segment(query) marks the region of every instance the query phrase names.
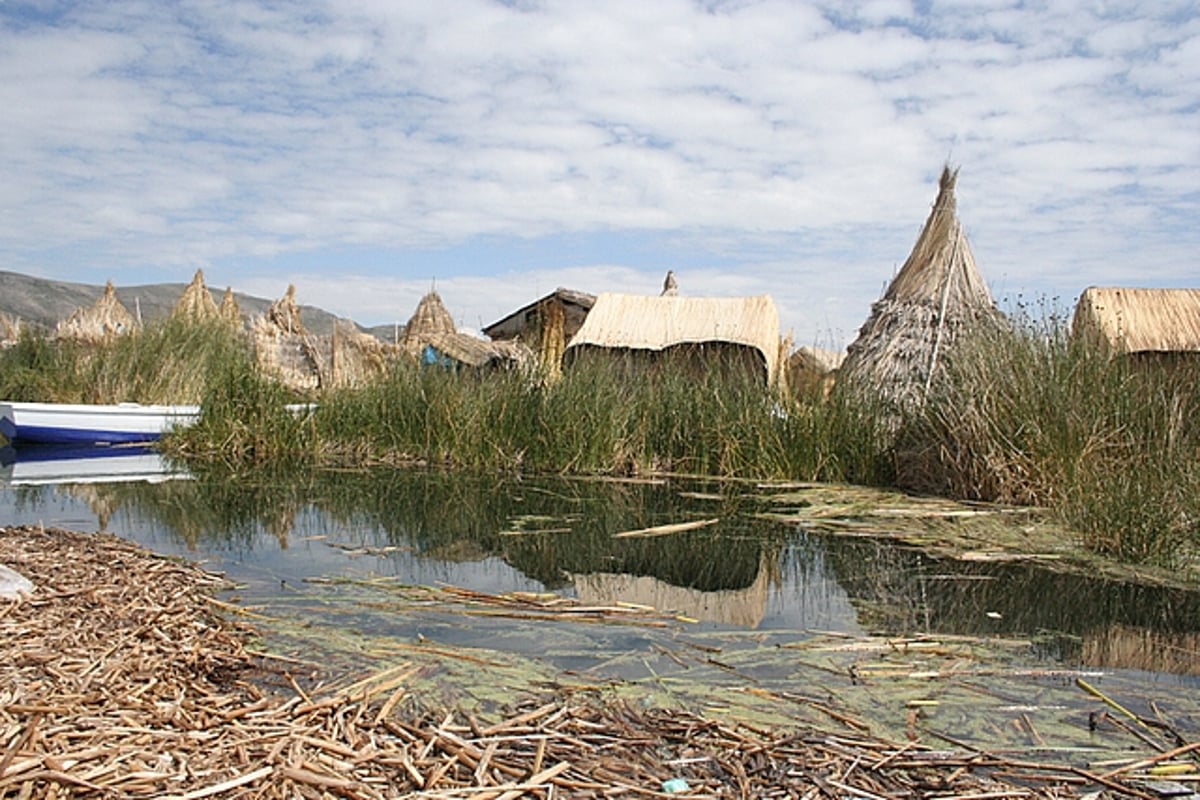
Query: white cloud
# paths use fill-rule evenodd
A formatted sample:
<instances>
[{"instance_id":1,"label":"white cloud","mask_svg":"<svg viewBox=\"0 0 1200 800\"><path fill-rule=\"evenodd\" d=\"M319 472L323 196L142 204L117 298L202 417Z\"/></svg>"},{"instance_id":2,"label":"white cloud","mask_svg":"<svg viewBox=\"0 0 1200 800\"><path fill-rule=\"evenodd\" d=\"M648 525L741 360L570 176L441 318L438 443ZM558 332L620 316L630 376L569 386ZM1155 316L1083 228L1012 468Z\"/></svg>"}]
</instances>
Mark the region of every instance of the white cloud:
<instances>
[{"instance_id":1,"label":"white cloud","mask_svg":"<svg viewBox=\"0 0 1200 800\"><path fill-rule=\"evenodd\" d=\"M451 307L484 324L561 283L593 292L638 285L655 292L667 264L707 292L771 291L799 336L821 327L851 336L895 266L903 262L932 201L943 159L961 166L960 209L986 276L1003 285L1067 296L1094 282L1193 283L1200 152L1195 132L1200 99L1200 14L1186 2L1134 3L857 2L558 2L332 3L156 2L121 0L32 7L11 1L0 5L0 100L7 113L0 135L0 266L71 280L152 267L174 281L203 264L241 289L277 296L291 279L340 312L369 322L407 317L434 271ZM563 236L584 237L583 252L554 251ZM342 277L315 277L314 262ZM346 252L361 254L369 266L344 260Z\"/></svg>"}]
</instances>

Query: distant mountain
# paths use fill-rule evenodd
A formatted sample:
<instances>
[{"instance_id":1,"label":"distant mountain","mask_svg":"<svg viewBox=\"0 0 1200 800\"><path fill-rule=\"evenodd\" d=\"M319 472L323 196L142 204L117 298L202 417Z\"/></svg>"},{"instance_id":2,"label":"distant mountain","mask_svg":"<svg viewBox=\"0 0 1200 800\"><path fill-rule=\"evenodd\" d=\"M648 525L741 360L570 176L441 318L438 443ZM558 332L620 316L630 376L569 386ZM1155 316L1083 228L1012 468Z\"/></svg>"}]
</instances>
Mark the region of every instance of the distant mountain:
<instances>
[{"instance_id":1,"label":"distant mountain","mask_svg":"<svg viewBox=\"0 0 1200 800\"><path fill-rule=\"evenodd\" d=\"M66 319L79 308L92 306L103 293L103 286L55 281L0 270L0 312L41 328L53 330L57 322ZM187 287L187 283L164 283L123 287L116 286L117 295L122 304L133 314L148 322L166 318L171 312ZM327 335L332 332L336 316L317 307L301 304L301 320L310 333ZM265 299L234 292L244 318L248 319L264 313L275 299ZM220 303L225 290L208 287L216 303ZM390 328L376 335L390 340L393 332Z\"/></svg>"}]
</instances>

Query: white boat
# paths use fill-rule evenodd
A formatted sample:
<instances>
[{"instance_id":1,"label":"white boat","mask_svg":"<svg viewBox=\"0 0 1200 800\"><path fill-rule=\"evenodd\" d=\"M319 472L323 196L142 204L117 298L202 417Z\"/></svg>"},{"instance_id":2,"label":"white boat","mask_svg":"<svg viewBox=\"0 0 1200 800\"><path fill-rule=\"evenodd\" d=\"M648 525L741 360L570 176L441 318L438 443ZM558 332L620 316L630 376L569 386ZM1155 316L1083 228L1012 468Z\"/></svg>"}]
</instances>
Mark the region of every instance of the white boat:
<instances>
[{"instance_id":1,"label":"white boat","mask_svg":"<svg viewBox=\"0 0 1200 800\"><path fill-rule=\"evenodd\" d=\"M0 434L14 445L28 442L49 443L121 443L154 441L175 428L193 424L199 417L199 405L145 405L130 403L110 405L0 402Z\"/></svg>"}]
</instances>

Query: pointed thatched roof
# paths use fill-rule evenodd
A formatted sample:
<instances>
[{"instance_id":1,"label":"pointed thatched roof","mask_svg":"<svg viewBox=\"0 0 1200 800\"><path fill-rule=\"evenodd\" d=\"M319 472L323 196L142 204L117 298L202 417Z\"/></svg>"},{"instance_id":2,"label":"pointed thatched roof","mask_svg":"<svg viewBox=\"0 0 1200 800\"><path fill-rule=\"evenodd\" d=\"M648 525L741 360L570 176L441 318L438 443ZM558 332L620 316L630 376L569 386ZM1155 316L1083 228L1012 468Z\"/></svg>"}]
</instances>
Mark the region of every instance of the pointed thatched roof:
<instances>
[{"instance_id":1,"label":"pointed thatched roof","mask_svg":"<svg viewBox=\"0 0 1200 800\"><path fill-rule=\"evenodd\" d=\"M218 313L219 317L233 327L240 328L242 324L241 310L231 287L227 287L224 294L218 309Z\"/></svg>"},{"instance_id":2,"label":"pointed thatched roof","mask_svg":"<svg viewBox=\"0 0 1200 800\"><path fill-rule=\"evenodd\" d=\"M289 284L285 294L282 298L273 302L267 311L266 320L281 332L288 334L303 335L307 333L301 319L299 307L295 300L296 286Z\"/></svg>"},{"instance_id":3,"label":"pointed thatched roof","mask_svg":"<svg viewBox=\"0 0 1200 800\"><path fill-rule=\"evenodd\" d=\"M528 350L516 342L492 342L457 330L453 319L436 291L430 291L421 300L405 327L400 346L410 357L420 360L428 359L432 355L435 360L448 359L470 367L481 367L495 361L522 361L528 357Z\"/></svg>"},{"instance_id":4,"label":"pointed thatched roof","mask_svg":"<svg viewBox=\"0 0 1200 800\"><path fill-rule=\"evenodd\" d=\"M20 318L0 312L0 346L11 344L16 342L20 337L22 325Z\"/></svg>"},{"instance_id":5,"label":"pointed thatched roof","mask_svg":"<svg viewBox=\"0 0 1200 800\"><path fill-rule=\"evenodd\" d=\"M78 309L65 320L58 323L55 334L56 338L73 339L79 341L97 343L114 336L130 333L138 327L137 321L134 317L117 298L115 287L110 279L101 297L91 307Z\"/></svg>"},{"instance_id":6,"label":"pointed thatched roof","mask_svg":"<svg viewBox=\"0 0 1200 800\"><path fill-rule=\"evenodd\" d=\"M773 300L769 295L750 297L695 297L635 295L602 293L597 298L583 325L567 347L568 353L585 347L653 351L661 351L681 345L712 343L734 344L749 348L760 355L767 383L773 384L778 374L781 341L778 313Z\"/></svg>"},{"instance_id":7,"label":"pointed thatched roof","mask_svg":"<svg viewBox=\"0 0 1200 800\"><path fill-rule=\"evenodd\" d=\"M1075 336L1090 336L1116 353L1163 353L1200 352L1200 289L1169 289L1090 287L1081 294L1074 313L1072 331Z\"/></svg>"},{"instance_id":8,"label":"pointed thatched roof","mask_svg":"<svg viewBox=\"0 0 1200 800\"><path fill-rule=\"evenodd\" d=\"M945 167L941 175L937 199L913 250L879 301L873 304L871 314L852 343L839 372L842 385L879 394L901 408L922 403L939 362L965 331L984 326L1002 326L1003 320L980 273L957 213L955 191L958 171Z\"/></svg>"},{"instance_id":9,"label":"pointed thatched roof","mask_svg":"<svg viewBox=\"0 0 1200 800\"><path fill-rule=\"evenodd\" d=\"M172 311L172 317L180 318L198 322L204 322L215 319L219 316L219 311L217 306L204 282L203 271L198 269L192 281L187 287Z\"/></svg>"}]
</instances>

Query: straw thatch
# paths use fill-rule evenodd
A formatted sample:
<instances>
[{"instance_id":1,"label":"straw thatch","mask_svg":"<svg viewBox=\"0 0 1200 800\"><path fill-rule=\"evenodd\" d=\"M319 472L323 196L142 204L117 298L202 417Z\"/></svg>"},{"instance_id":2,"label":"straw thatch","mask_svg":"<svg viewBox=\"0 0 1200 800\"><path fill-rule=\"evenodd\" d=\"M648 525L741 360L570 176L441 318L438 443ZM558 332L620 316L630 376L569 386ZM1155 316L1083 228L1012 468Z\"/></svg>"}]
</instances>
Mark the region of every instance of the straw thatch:
<instances>
[{"instance_id":1,"label":"straw thatch","mask_svg":"<svg viewBox=\"0 0 1200 800\"><path fill-rule=\"evenodd\" d=\"M1090 287L1082 293L1075 310L1072 329L1073 335L1108 348L1111 352L1123 354L1174 353L1200 353L1200 289L1169 289Z\"/></svg>"},{"instance_id":2,"label":"straw thatch","mask_svg":"<svg viewBox=\"0 0 1200 800\"><path fill-rule=\"evenodd\" d=\"M780 330L778 312L770 295L727 298L629 295L604 293L599 295L585 322L567 347L568 360L585 349L617 350L657 353L677 348L703 348L709 345L727 345L748 352L770 386L777 380L780 357ZM727 349L713 348L715 352L731 352Z\"/></svg>"},{"instance_id":3,"label":"straw thatch","mask_svg":"<svg viewBox=\"0 0 1200 800\"><path fill-rule=\"evenodd\" d=\"M559 287L551 293L484 328L483 332L494 341L520 341L536 353L543 370L552 380L561 373L562 358L567 345L582 325L595 301L595 295Z\"/></svg>"},{"instance_id":4,"label":"straw thatch","mask_svg":"<svg viewBox=\"0 0 1200 800\"><path fill-rule=\"evenodd\" d=\"M226 322L232 327L240 329L243 323L242 320L241 310L231 287L227 287L224 294L218 310L219 317Z\"/></svg>"},{"instance_id":5,"label":"straw thatch","mask_svg":"<svg viewBox=\"0 0 1200 800\"><path fill-rule=\"evenodd\" d=\"M19 340L21 332L21 321L19 318L0 312L0 347L10 346Z\"/></svg>"},{"instance_id":6,"label":"straw thatch","mask_svg":"<svg viewBox=\"0 0 1200 800\"><path fill-rule=\"evenodd\" d=\"M107 282L103 295L92 306L79 309L56 326L55 337L91 343L104 342L112 337L133 332L138 326L138 322L117 297L115 288L111 280Z\"/></svg>"},{"instance_id":7,"label":"straw thatch","mask_svg":"<svg viewBox=\"0 0 1200 800\"><path fill-rule=\"evenodd\" d=\"M839 379L856 390L872 392L895 404L897 410L922 404L940 361L967 330L1003 325L1003 320L979 271L957 213L955 191L958 171L944 167L937 199L912 252L879 301L873 304L871 314L848 349Z\"/></svg>"},{"instance_id":8,"label":"straw thatch","mask_svg":"<svg viewBox=\"0 0 1200 800\"><path fill-rule=\"evenodd\" d=\"M836 371L840 368L845 358L845 352L804 345L800 347L788 357L787 368L789 387L799 394L807 394L820 389L822 394L827 394L831 391L835 378Z\"/></svg>"},{"instance_id":9,"label":"straw thatch","mask_svg":"<svg viewBox=\"0 0 1200 800\"><path fill-rule=\"evenodd\" d=\"M497 363L520 363L528 360L530 350L518 342L492 342L457 330L453 319L436 291L431 291L423 297L405 327L400 346L409 357L429 364L458 365L478 368Z\"/></svg>"},{"instance_id":10,"label":"straw thatch","mask_svg":"<svg viewBox=\"0 0 1200 800\"><path fill-rule=\"evenodd\" d=\"M197 322L206 322L218 318L219 310L209 290L205 284L202 270L197 270L192 281L187 287L172 311L172 317Z\"/></svg>"},{"instance_id":11,"label":"straw thatch","mask_svg":"<svg viewBox=\"0 0 1200 800\"><path fill-rule=\"evenodd\" d=\"M664 280L663 289L661 293L662 296L676 296L678 293L678 285L677 280L673 271L668 270Z\"/></svg>"},{"instance_id":12,"label":"straw thatch","mask_svg":"<svg viewBox=\"0 0 1200 800\"><path fill-rule=\"evenodd\" d=\"M257 316L251 322L251 335L253 340L256 363L262 371L273 376L287 387L297 391L310 391L320 387L320 368L318 359L300 318L299 308L295 301L295 287L290 284L284 296L271 304L266 314Z\"/></svg>"},{"instance_id":13,"label":"straw thatch","mask_svg":"<svg viewBox=\"0 0 1200 800\"><path fill-rule=\"evenodd\" d=\"M324 388L360 386L386 373L392 363L402 351L398 345L385 343L376 337L362 331L349 320L336 320L331 336L319 336L311 335L304 337L304 344L309 358L315 363L319 385Z\"/></svg>"}]
</instances>

